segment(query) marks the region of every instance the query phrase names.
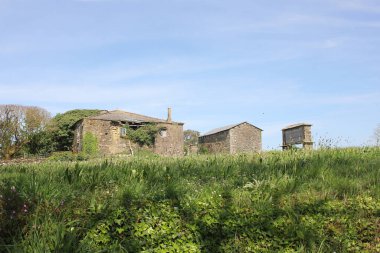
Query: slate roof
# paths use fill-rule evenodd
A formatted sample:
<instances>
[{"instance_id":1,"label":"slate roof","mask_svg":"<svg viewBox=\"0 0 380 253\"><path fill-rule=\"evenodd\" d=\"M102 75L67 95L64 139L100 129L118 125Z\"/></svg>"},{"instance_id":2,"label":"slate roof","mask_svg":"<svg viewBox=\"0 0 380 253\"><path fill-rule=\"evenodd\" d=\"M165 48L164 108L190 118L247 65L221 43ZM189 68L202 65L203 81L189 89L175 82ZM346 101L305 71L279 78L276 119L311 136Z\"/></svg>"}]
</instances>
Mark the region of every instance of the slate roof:
<instances>
[{"instance_id":1,"label":"slate roof","mask_svg":"<svg viewBox=\"0 0 380 253\"><path fill-rule=\"evenodd\" d=\"M285 130L298 127L303 126L312 126L311 124L305 123L296 123L298 124L293 124L286 127L281 130Z\"/></svg>"},{"instance_id":2,"label":"slate roof","mask_svg":"<svg viewBox=\"0 0 380 253\"><path fill-rule=\"evenodd\" d=\"M205 133L206 134L201 135L200 137L206 136L214 134L225 131L229 130L244 123L246 123L262 131L263 131L263 130L247 122L241 122L241 123L229 125L223 127L217 128Z\"/></svg>"},{"instance_id":3,"label":"slate roof","mask_svg":"<svg viewBox=\"0 0 380 253\"><path fill-rule=\"evenodd\" d=\"M156 118L138 114L119 110L116 110L112 111L107 111L99 115L88 117L88 119L92 119L110 121L122 121L138 123L150 122L157 123L169 123L165 120ZM183 123L174 122L170 122L173 123L177 124L181 124Z\"/></svg>"}]
</instances>

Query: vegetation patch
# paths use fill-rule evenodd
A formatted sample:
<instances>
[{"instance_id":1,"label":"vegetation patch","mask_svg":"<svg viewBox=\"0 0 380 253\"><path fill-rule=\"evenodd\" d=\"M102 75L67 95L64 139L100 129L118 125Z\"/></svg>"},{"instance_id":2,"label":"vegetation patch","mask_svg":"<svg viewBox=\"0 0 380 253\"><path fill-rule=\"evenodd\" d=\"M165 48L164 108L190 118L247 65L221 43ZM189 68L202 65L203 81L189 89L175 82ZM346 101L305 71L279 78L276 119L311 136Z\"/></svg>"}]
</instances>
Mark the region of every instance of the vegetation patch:
<instances>
[{"instance_id":1,"label":"vegetation patch","mask_svg":"<svg viewBox=\"0 0 380 253\"><path fill-rule=\"evenodd\" d=\"M150 147L154 145L155 139L160 130L164 130L164 128L160 128L155 124L147 124L140 126L137 128L132 128L127 125L125 126L126 132L126 137L133 142L138 144L141 146L146 146Z\"/></svg>"},{"instance_id":2,"label":"vegetation patch","mask_svg":"<svg viewBox=\"0 0 380 253\"><path fill-rule=\"evenodd\" d=\"M38 164L26 164L6 165L0 167L0 252L7 252L380 252L380 148L357 148L352 149L332 149L307 152L300 150L291 150L284 152L269 152L255 155L213 156L206 155L181 158L167 158L152 156L136 156L125 159L74 161L49 161Z\"/></svg>"},{"instance_id":3,"label":"vegetation patch","mask_svg":"<svg viewBox=\"0 0 380 253\"><path fill-rule=\"evenodd\" d=\"M83 141L83 145L82 152L86 155L92 156L96 156L99 152L98 145L98 141L97 137L93 134L89 132L87 132L84 134Z\"/></svg>"}]
</instances>

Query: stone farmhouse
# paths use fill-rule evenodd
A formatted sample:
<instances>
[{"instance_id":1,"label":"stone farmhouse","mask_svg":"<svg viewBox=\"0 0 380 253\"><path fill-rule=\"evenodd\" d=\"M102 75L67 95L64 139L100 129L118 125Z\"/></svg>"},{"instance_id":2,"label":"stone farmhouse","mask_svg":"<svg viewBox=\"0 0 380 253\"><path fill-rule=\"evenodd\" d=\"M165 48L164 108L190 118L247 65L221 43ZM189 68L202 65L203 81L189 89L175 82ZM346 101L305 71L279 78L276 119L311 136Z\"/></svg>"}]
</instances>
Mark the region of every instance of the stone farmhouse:
<instances>
[{"instance_id":1,"label":"stone farmhouse","mask_svg":"<svg viewBox=\"0 0 380 253\"><path fill-rule=\"evenodd\" d=\"M241 123L227 126L215 129L199 137L199 149L205 148L209 153L229 153L231 154L242 153L261 152L262 146L262 132L263 130L247 122L243 122Z\"/></svg>"},{"instance_id":2,"label":"stone farmhouse","mask_svg":"<svg viewBox=\"0 0 380 253\"><path fill-rule=\"evenodd\" d=\"M74 136L73 151L78 152L82 151L83 145L83 138L87 132L96 137L98 144L98 148L101 154L106 155L125 153L131 153L133 149L137 148L139 144L133 143L126 138L126 133L125 126L135 129L147 124L156 124L160 130L158 134L156 135L154 145L150 148L154 153L166 156L182 156L184 148L183 123L175 122L171 120L171 109L168 107L168 118L165 120L142 115L118 110L110 111L105 111L98 115L85 118L78 121L74 126Z\"/></svg>"}]
</instances>

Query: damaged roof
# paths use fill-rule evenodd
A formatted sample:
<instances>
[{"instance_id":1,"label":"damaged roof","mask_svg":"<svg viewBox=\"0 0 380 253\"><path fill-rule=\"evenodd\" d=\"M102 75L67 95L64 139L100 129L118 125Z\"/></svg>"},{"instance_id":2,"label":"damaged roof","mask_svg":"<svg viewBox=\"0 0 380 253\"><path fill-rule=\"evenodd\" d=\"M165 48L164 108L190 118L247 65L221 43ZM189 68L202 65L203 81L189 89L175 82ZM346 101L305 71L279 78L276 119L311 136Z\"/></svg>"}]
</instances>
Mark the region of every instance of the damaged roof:
<instances>
[{"instance_id":1,"label":"damaged roof","mask_svg":"<svg viewBox=\"0 0 380 253\"><path fill-rule=\"evenodd\" d=\"M103 113L99 115L89 117L86 119L92 119L110 121L122 121L138 123L145 123L149 122L158 123L167 123L182 124L184 123L174 122L169 122L166 120L156 118L138 114L119 110L115 110L111 111L106 111Z\"/></svg>"}]
</instances>

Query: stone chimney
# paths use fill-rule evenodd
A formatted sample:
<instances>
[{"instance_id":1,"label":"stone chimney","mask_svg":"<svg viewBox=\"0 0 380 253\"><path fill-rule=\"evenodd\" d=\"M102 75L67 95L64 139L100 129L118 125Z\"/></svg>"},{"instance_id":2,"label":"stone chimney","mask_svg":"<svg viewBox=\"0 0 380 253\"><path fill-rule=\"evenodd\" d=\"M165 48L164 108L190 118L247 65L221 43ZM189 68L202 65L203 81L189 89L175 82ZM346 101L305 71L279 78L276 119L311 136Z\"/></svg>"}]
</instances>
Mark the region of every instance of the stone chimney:
<instances>
[{"instance_id":1,"label":"stone chimney","mask_svg":"<svg viewBox=\"0 0 380 253\"><path fill-rule=\"evenodd\" d=\"M170 108L168 108L167 122L170 123L172 122L172 109Z\"/></svg>"}]
</instances>

